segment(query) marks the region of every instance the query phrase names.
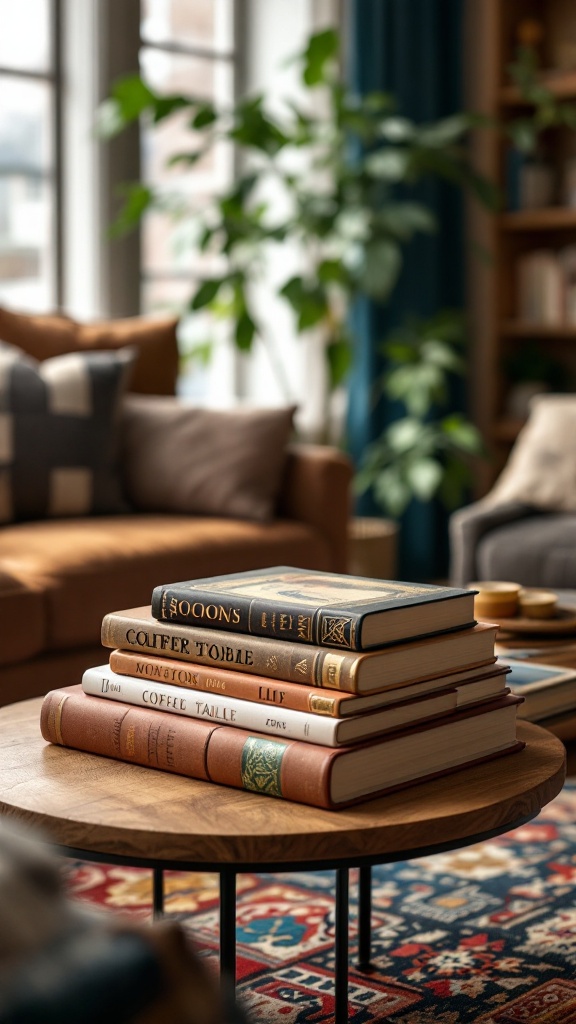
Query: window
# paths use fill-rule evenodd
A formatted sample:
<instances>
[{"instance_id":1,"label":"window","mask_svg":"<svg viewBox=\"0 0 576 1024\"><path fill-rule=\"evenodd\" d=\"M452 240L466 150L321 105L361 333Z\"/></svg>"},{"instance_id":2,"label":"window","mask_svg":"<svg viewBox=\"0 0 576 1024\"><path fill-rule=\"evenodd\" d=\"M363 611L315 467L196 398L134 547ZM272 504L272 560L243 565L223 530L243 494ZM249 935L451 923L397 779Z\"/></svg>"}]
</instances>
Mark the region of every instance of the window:
<instances>
[{"instance_id":1,"label":"window","mask_svg":"<svg viewBox=\"0 0 576 1024\"><path fill-rule=\"evenodd\" d=\"M227 0L142 0L140 67L144 79L159 93L179 92L206 99L220 106L232 104L235 90L235 62L234 1ZM189 219L180 220L169 212L153 211L146 215L142 227L142 306L144 312L181 312L197 281L214 270L206 256L199 255L189 234ZM193 149L193 138L183 119L174 114L164 124L152 128L142 125L142 178L165 193L168 205L172 194L179 192L181 202L201 203L207 201L230 182L233 172L233 154L230 146L223 143L186 172L166 169L166 159L176 153ZM214 325L206 323L207 318L198 315L181 323L180 341L183 352L196 343L207 339L200 334L214 331ZM189 375L188 386L195 393L205 389L202 371Z\"/></svg>"},{"instance_id":2,"label":"window","mask_svg":"<svg viewBox=\"0 0 576 1024\"><path fill-rule=\"evenodd\" d=\"M22 311L47 311L58 307L80 319L173 313L180 316L197 282L218 272L213 256L200 253L189 233L189 222L155 211L145 218L140 231L121 239L111 239L109 230L119 209L119 186L140 177L165 191L181 189L191 201L207 201L233 180L236 156L225 142L184 173L165 169L165 157L192 145L191 132L176 115L152 130L142 124L140 149L137 130L102 145L95 132L96 111L117 78L139 69L157 90L202 95L225 108L241 89L277 93L282 76L294 72L284 64L313 28L325 23L335 0L0 0L0 302ZM207 369L195 361L183 375L182 392L214 404L229 404L237 399L282 400L264 348L242 357L230 344L216 344L216 357ZM275 307L263 312L300 392L309 394L313 377L303 343L295 338L288 313L282 320ZM183 355L193 347L226 338L226 324L201 312L182 319L178 335Z\"/></svg>"},{"instance_id":3,"label":"window","mask_svg":"<svg viewBox=\"0 0 576 1024\"><path fill-rule=\"evenodd\" d=\"M0 0L0 187L0 300L21 308L43 310L61 303L62 261L60 226L61 178L59 105L57 91L60 75L58 35L56 30L59 7L58 0Z\"/></svg>"}]
</instances>

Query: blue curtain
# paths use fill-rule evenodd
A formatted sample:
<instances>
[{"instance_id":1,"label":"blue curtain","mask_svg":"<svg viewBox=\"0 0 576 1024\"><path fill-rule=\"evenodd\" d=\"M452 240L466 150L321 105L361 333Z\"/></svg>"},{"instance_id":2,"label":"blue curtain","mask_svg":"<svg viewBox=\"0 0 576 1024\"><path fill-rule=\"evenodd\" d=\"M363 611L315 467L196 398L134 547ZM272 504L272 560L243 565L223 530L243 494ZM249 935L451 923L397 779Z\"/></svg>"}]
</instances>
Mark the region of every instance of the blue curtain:
<instances>
[{"instance_id":1,"label":"blue curtain","mask_svg":"<svg viewBox=\"0 0 576 1024\"><path fill-rule=\"evenodd\" d=\"M464 109L461 80L463 0L350 0L346 34L348 51L345 55L349 83L361 93L380 89L395 97L399 112L421 124ZM458 190L445 183L432 181L419 184L415 195L434 211L440 228L435 235L416 238L406 249L402 275L389 301L383 306L367 300L359 301L352 315L358 350L351 381L348 429L349 451L357 465L366 446L394 416L394 411L374 402L374 382L383 368L377 349L380 341L409 314L428 316L448 307L462 309L464 301L463 202ZM436 502L422 503L414 501L404 515L400 529L399 577L409 580L428 580L445 576L447 563L447 513ZM368 515L383 513L367 496L358 501L357 513ZM456 396L455 405L461 404L462 396Z\"/></svg>"}]
</instances>

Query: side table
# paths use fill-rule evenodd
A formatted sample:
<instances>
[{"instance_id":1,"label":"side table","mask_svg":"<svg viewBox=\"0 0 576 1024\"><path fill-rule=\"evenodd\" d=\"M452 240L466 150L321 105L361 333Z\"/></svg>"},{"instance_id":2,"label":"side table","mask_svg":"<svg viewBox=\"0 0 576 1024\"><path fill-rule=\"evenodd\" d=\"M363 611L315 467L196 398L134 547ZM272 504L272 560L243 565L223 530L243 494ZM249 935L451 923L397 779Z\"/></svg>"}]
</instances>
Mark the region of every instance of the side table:
<instances>
[{"instance_id":1,"label":"side table","mask_svg":"<svg viewBox=\"0 0 576 1024\"><path fill-rule=\"evenodd\" d=\"M214 871L220 875L220 967L225 986L235 981L235 930L236 874L246 871L336 870L335 938L335 1022L344 1024L348 1014L348 875L350 867L360 867L359 916L359 962L366 966L370 959L370 873L371 865L408 859L461 847L501 834L533 818L560 791L565 777L565 751L562 742L545 730L531 723L519 723L518 736L527 742L525 750L334 813L136 766L47 744L39 732L41 699L36 698L0 709L0 812L41 828L46 839L75 857L145 866L154 872L154 910L162 910L162 872L166 869Z\"/></svg>"}]
</instances>

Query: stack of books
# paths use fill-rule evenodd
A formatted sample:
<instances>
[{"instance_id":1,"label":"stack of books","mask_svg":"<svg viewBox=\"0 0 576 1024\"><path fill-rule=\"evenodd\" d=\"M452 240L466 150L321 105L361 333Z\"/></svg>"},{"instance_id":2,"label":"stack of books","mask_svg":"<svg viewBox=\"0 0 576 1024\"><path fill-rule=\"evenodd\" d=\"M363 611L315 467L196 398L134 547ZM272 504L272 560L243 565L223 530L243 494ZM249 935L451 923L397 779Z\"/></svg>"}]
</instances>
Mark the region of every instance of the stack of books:
<instances>
[{"instance_id":1,"label":"stack of books","mask_svg":"<svg viewBox=\"0 0 576 1024\"><path fill-rule=\"evenodd\" d=\"M276 567L161 586L153 590L151 607L108 613L102 625L102 645L113 649L107 664L86 670L81 685L50 691L43 703L40 729L49 742L193 777L321 807L334 809L522 748L516 737L517 699L506 686L507 669L493 653L497 625L474 622L474 590L380 580L285 567Z\"/></svg>"}]
</instances>

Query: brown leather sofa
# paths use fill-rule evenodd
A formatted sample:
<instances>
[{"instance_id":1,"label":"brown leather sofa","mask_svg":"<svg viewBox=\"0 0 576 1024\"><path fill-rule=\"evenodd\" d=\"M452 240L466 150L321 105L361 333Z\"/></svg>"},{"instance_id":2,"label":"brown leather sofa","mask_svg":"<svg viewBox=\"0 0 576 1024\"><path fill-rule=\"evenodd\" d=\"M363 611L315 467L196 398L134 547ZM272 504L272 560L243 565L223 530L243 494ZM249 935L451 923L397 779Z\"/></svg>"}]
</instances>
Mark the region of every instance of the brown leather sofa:
<instances>
[{"instance_id":1,"label":"brown leather sofa","mask_svg":"<svg viewBox=\"0 0 576 1024\"><path fill-rule=\"evenodd\" d=\"M79 682L83 670L108 658L99 641L101 621L106 612L148 603L154 586L164 582L280 564L339 571L346 571L351 466L348 459L334 448L293 444L288 451L275 518L267 522L173 514L136 513L9 523L0 528L0 705L45 693L50 688ZM84 337L81 326L61 317L21 317L0 309L0 338L29 351L37 359L84 347L116 347L134 343L135 331L116 324L102 325L100 333L92 326ZM161 346L143 321L136 317L131 324L143 334L137 391L169 393L177 371L175 325L167 326Z\"/></svg>"}]
</instances>

